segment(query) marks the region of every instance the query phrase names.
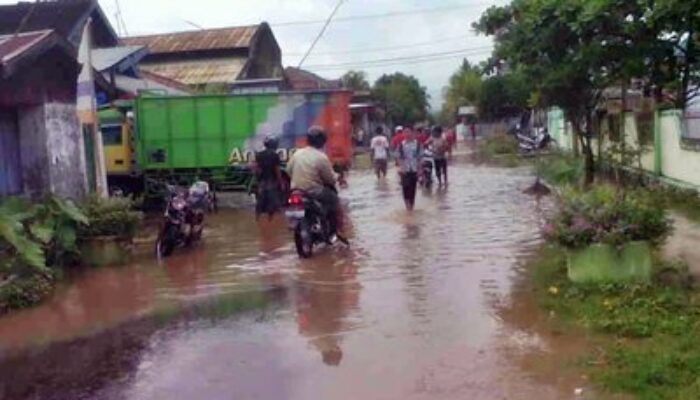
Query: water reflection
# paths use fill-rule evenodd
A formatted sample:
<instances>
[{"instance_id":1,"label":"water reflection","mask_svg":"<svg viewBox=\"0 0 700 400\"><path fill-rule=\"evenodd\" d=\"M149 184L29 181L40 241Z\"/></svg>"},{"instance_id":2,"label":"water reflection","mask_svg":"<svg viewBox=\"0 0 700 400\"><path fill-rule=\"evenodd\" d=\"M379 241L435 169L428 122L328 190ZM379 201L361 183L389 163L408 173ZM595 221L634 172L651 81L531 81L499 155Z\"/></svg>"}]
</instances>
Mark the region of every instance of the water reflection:
<instances>
[{"instance_id":1,"label":"water reflection","mask_svg":"<svg viewBox=\"0 0 700 400\"><path fill-rule=\"evenodd\" d=\"M329 366L339 366L343 358L342 341L342 335L344 331L351 328L348 319L349 314L358 308L361 287L357 281L357 265L352 257L348 257L344 255L333 254L328 256L305 261L300 267L295 300L297 312L297 321L300 334L307 338L311 346L320 353L323 363Z\"/></svg>"}]
</instances>

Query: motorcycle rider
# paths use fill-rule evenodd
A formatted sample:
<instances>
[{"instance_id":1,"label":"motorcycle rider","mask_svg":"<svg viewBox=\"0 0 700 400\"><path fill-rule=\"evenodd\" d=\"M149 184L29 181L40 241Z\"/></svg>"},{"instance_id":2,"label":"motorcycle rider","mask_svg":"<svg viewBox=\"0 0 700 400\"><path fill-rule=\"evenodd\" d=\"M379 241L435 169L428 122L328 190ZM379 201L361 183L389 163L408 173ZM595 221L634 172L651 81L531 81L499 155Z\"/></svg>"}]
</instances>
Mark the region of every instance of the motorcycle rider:
<instances>
[{"instance_id":1,"label":"motorcycle rider","mask_svg":"<svg viewBox=\"0 0 700 400\"><path fill-rule=\"evenodd\" d=\"M318 126L312 126L307 133L307 140L308 146L297 151L288 162L287 171L291 178L291 190L301 190L320 201L326 211L331 232L335 232L337 237L343 241L339 233L342 228L342 212L336 188L336 183L343 183L338 180L328 157L323 151L327 141L327 136L323 128Z\"/></svg>"},{"instance_id":2,"label":"motorcycle rider","mask_svg":"<svg viewBox=\"0 0 700 400\"><path fill-rule=\"evenodd\" d=\"M255 171L258 185L256 211L256 218L258 218L263 214L267 213L270 220L274 215L282 206L282 194L286 185L281 172L281 160L277 151L279 144L278 139L274 136L267 136L264 141L264 150L255 154Z\"/></svg>"}]
</instances>

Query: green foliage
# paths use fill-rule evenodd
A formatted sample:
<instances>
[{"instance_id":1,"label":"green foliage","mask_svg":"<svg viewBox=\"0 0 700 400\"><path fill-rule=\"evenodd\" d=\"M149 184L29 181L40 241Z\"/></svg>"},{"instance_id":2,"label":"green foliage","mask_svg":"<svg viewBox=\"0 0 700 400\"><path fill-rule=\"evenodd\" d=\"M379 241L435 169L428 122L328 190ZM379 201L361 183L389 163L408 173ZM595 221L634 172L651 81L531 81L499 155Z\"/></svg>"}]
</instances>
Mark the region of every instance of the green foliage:
<instances>
[{"instance_id":1,"label":"green foliage","mask_svg":"<svg viewBox=\"0 0 700 400\"><path fill-rule=\"evenodd\" d=\"M76 254L76 230L79 224L84 224L88 222L86 216L69 200L63 200L56 197L50 197L45 201L38 204L32 204L16 198L7 199L0 204L0 274L23 274L28 267L38 270L45 271L50 266L60 264Z\"/></svg>"},{"instance_id":2,"label":"green foliage","mask_svg":"<svg viewBox=\"0 0 700 400\"><path fill-rule=\"evenodd\" d=\"M664 209L658 205L647 191L641 190L618 191L612 186L598 185L585 192L572 188L565 190L561 197L559 210L549 221L544 230L545 236L551 241L570 248L581 248L594 243L604 243L614 245L619 245L632 241L649 241L657 244L669 233L671 226Z\"/></svg>"},{"instance_id":3,"label":"green foliage","mask_svg":"<svg viewBox=\"0 0 700 400\"><path fill-rule=\"evenodd\" d=\"M558 186L569 185L575 185L580 182L583 175L583 164L580 158L575 157L569 154L560 153L545 157L541 157L536 166L538 175L550 183Z\"/></svg>"},{"instance_id":4,"label":"green foliage","mask_svg":"<svg viewBox=\"0 0 700 400\"><path fill-rule=\"evenodd\" d=\"M81 205L89 221L89 224L81 226L78 235L83 239L95 237L114 236L121 238L130 239L134 237L143 217L142 213L133 210L133 204L131 200L126 198L111 198L105 199L95 196L91 196Z\"/></svg>"},{"instance_id":5,"label":"green foliage","mask_svg":"<svg viewBox=\"0 0 700 400\"><path fill-rule=\"evenodd\" d=\"M700 75L697 47L700 30L697 1L668 0L656 2L611 0L588 1L574 0L514 0L510 5L488 9L474 26L477 31L496 37L496 48L493 57L496 61L522 73L526 82L535 82L540 107L560 107L572 125L585 158L586 183L592 183L595 167L595 159L590 140L596 135L594 122L596 109L605 88L628 84L632 78L641 78L650 83L649 88L656 85L657 98L661 98L662 88L669 83L677 83L680 88L678 97L683 99Z\"/></svg>"},{"instance_id":6,"label":"green foliage","mask_svg":"<svg viewBox=\"0 0 700 400\"><path fill-rule=\"evenodd\" d=\"M496 134L485 138L482 142L481 145L482 152L489 157L512 154L517 154L518 150L518 141L512 135L504 134Z\"/></svg>"},{"instance_id":7,"label":"green foliage","mask_svg":"<svg viewBox=\"0 0 700 400\"><path fill-rule=\"evenodd\" d=\"M352 70L345 73L341 78L343 88L348 89L355 91L370 91L370 85L367 79L367 74L362 71L352 71Z\"/></svg>"},{"instance_id":8,"label":"green foliage","mask_svg":"<svg viewBox=\"0 0 700 400\"><path fill-rule=\"evenodd\" d=\"M442 107L442 119L445 124L452 124L457 114L459 107L469 105L476 106L481 98L482 82L482 72L480 68L473 66L465 59L459 69L450 77L448 85L444 91L445 102Z\"/></svg>"},{"instance_id":9,"label":"green foliage","mask_svg":"<svg viewBox=\"0 0 700 400\"><path fill-rule=\"evenodd\" d=\"M688 188L682 188L674 186L656 184L649 188L650 192L654 198L654 200L659 206L673 209L679 211L689 218L690 218L700 223L700 194L697 190Z\"/></svg>"},{"instance_id":10,"label":"green foliage","mask_svg":"<svg viewBox=\"0 0 700 400\"><path fill-rule=\"evenodd\" d=\"M10 282L7 282L0 286L0 315L4 314L12 310L26 308L35 305L51 293L55 285L55 281L51 273L41 273L37 272L27 276L18 277Z\"/></svg>"},{"instance_id":11,"label":"green foliage","mask_svg":"<svg viewBox=\"0 0 700 400\"><path fill-rule=\"evenodd\" d=\"M488 120L492 120L520 114L523 110L527 108L531 93L531 87L527 84L522 75L518 72L514 72L499 76L490 77L484 80L478 106L480 117Z\"/></svg>"},{"instance_id":12,"label":"green foliage","mask_svg":"<svg viewBox=\"0 0 700 400\"><path fill-rule=\"evenodd\" d=\"M376 81L372 90L372 95L377 102L385 107L388 116L394 124L409 125L423 121L428 117L428 111L429 107L427 91L415 77L406 75L401 73L396 73L389 75L383 75Z\"/></svg>"},{"instance_id":13,"label":"green foliage","mask_svg":"<svg viewBox=\"0 0 700 400\"><path fill-rule=\"evenodd\" d=\"M525 80L523 75L518 71L512 71L506 74L489 77L484 76L482 68L471 65L468 61L464 60L463 64L451 77L448 85L445 89L445 101L443 105L443 119L452 123L459 106L476 106L482 119L491 120L497 119L518 114L528 107L528 103L533 89Z\"/></svg>"},{"instance_id":14,"label":"green foliage","mask_svg":"<svg viewBox=\"0 0 700 400\"><path fill-rule=\"evenodd\" d=\"M700 372L700 348L696 345L700 339L700 297L687 286L669 286L659 283L646 285L636 284L576 285L567 280L565 252L559 248L547 247L530 264L535 293L540 305L563 322L581 327L614 339L602 342L602 357L589 364L590 372L593 382L614 393L627 393L641 399L695 399L700 388L697 377ZM659 271L668 269L660 266Z\"/></svg>"}]
</instances>

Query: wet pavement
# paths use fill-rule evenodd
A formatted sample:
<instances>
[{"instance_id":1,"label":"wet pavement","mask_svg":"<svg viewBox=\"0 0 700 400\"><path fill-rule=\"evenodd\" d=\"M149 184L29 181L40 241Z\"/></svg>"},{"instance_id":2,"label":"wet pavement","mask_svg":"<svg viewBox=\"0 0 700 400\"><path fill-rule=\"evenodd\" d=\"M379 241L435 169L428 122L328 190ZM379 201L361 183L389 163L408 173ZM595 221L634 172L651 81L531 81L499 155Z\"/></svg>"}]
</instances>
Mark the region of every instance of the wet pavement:
<instances>
[{"instance_id":1,"label":"wet pavement","mask_svg":"<svg viewBox=\"0 0 700 400\"><path fill-rule=\"evenodd\" d=\"M88 271L62 287L44 305L0 319L0 397L10 399L515 399L574 399L574 389L586 384L568 365L582 351L584 339L559 335L546 326L547 316L539 313L522 282L521 262L540 244L538 203L521 192L533 182L527 169L503 169L458 162L452 166L450 188L419 193L415 213L404 212L395 172L380 184L369 171L355 171L343 196L347 200L352 229L352 247L323 249L311 260L298 260L283 220L256 223L250 210L223 211L209 218L205 241L197 249L182 251L159 265L144 247L132 266Z\"/></svg>"}]
</instances>

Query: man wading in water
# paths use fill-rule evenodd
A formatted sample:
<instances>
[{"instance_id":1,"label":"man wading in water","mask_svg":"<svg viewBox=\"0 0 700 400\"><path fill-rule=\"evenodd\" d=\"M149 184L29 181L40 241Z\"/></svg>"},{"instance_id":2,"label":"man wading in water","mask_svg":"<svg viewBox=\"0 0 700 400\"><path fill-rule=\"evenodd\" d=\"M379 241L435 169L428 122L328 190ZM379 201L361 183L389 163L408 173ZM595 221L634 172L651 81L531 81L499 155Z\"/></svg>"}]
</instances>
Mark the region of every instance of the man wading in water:
<instances>
[{"instance_id":1,"label":"man wading in water","mask_svg":"<svg viewBox=\"0 0 700 400\"><path fill-rule=\"evenodd\" d=\"M397 163L399 167L399 171L403 193L404 202L408 211L413 211L415 203L416 190L418 179L418 167L421 151L421 147L417 140L414 132L409 129L404 130L405 139L398 147L398 158Z\"/></svg>"},{"instance_id":2,"label":"man wading in water","mask_svg":"<svg viewBox=\"0 0 700 400\"><path fill-rule=\"evenodd\" d=\"M273 136L268 136L264 142L264 150L256 154L254 166L258 185L256 211L256 218L259 219L262 214L268 214L268 218L271 220L276 212L278 212L283 203L283 194L285 190L286 183L283 178L281 170L281 157L277 154L278 142L277 138Z\"/></svg>"}]
</instances>

